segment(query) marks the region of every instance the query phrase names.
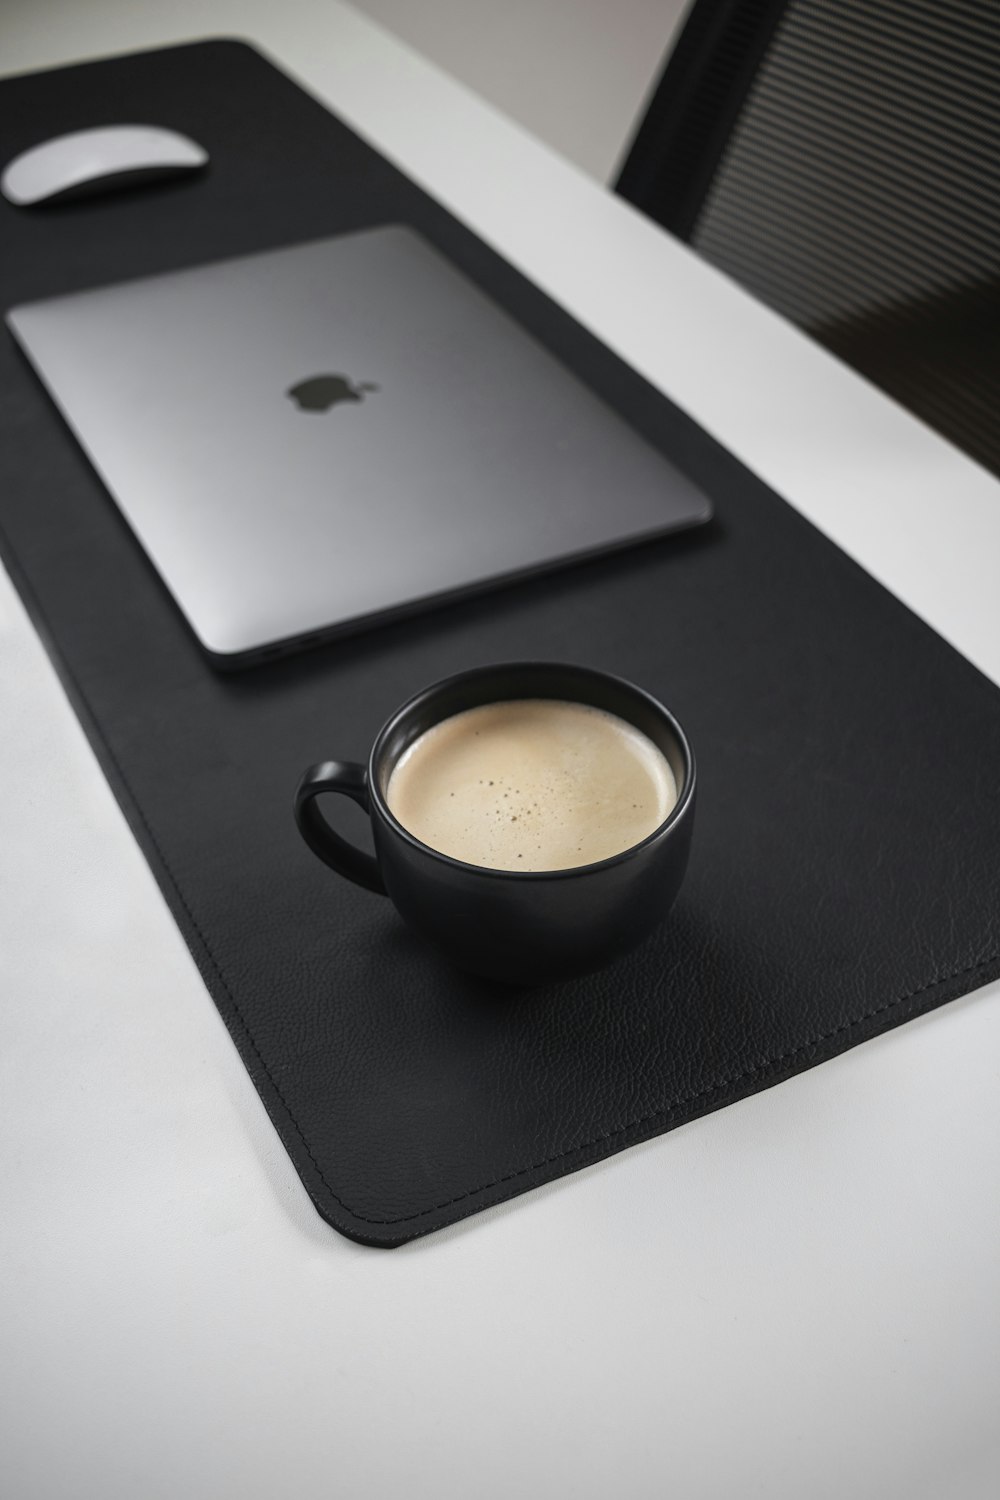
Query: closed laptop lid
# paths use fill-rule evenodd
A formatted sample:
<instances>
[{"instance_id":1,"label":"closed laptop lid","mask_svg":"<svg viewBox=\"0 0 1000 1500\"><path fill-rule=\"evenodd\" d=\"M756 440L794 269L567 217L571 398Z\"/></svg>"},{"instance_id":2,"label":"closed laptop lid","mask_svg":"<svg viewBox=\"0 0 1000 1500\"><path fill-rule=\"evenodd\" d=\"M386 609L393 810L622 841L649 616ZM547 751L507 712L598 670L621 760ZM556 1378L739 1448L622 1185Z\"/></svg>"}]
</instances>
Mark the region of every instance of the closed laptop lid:
<instances>
[{"instance_id":1,"label":"closed laptop lid","mask_svg":"<svg viewBox=\"0 0 1000 1500\"><path fill-rule=\"evenodd\" d=\"M7 320L205 648L218 659L233 658L347 628L516 575L703 521L711 514L706 496L428 243L405 227L389 226L19 307Z\"/></svg>"}]
</instances>

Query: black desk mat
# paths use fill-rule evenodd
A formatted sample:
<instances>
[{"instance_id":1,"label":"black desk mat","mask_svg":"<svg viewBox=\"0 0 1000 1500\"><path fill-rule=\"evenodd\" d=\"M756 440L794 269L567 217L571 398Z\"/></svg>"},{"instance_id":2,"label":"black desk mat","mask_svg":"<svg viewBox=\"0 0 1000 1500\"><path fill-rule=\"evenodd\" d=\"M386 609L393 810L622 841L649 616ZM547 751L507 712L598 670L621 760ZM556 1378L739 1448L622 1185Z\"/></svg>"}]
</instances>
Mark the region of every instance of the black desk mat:
<instances>
[{"instance_id":1,"label":"black desk mat","mask_svg":"<svg viewBox=\"0 0 1000 1500\"><path fill-rule=\"evenodd\" d=\"M695 426L378 155L246 45L217 41L5 81L0 87L0 157L59 131L128 118L170 123L207 144L214 164L202 180L30 215L0 204L3 304L386 221L413 223L708 488L719 519L702 532L533 581L241 675L217 676L206 663L135 542L9 337L0 338L0 513L5 557L240 1053L319 1212L343 1233L369 1244L395 1245L608 1155L800 1071L1000 974L1000 694L974 669ZM527 656L576 660L628 675L671 704L689 730L699 758L700 802L690 873L672 918L634 955L585 981L535 992L505 993L450 972L404 929L386 902L328 874L304 848L291 822L290 796L301 767L320 757L361 758L385 714L422 683L481 662Z\"/></svg>"}]
</instances>

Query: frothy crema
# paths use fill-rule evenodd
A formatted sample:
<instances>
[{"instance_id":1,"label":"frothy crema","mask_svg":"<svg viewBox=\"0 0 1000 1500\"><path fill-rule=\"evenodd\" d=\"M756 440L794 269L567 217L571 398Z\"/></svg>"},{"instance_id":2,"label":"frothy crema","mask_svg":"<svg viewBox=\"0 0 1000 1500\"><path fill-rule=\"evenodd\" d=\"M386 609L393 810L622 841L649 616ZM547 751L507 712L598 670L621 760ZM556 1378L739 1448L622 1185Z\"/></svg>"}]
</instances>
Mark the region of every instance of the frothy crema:
<instances>
[{"instance_id":1,"label":"frothy crema","mask_svg":"<svg viewBox=\"0 0 1000 1500\"><path fill-rule=\"evenodd\" d=\"M404 753L391 773L386 794L390 811L409 832L430 847L465 862L491 868L522 871L563 869L603 860L641 842L666 819L678 799L673 771L660 750L638 729L617 716L586 705L565 701L525 699L479 706L446 719L425 732Z\"/></svg>"}]
</instances>

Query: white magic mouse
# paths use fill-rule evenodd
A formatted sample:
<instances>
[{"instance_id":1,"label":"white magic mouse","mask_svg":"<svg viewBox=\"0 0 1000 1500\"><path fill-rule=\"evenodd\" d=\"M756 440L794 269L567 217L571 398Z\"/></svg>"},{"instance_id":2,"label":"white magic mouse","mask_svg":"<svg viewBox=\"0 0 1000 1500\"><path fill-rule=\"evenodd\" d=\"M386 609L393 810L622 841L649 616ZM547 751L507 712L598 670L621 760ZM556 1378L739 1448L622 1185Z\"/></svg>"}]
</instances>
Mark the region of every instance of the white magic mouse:
<instances>
[{"instance_id":1,"label":"white magic mouse","mask_svg":"<svg viewBox=\"0 0 1000 1500\"><path fill-rule=\"evenodd\" d=\"M112 191L157 179L164 179L202 169L208 163L208 153L199 145L179 132L157 126L130 124L81 130L42 142L11 160L0 177L0 190L11 203L24 207Z\"/></svg>"}]
</instances>

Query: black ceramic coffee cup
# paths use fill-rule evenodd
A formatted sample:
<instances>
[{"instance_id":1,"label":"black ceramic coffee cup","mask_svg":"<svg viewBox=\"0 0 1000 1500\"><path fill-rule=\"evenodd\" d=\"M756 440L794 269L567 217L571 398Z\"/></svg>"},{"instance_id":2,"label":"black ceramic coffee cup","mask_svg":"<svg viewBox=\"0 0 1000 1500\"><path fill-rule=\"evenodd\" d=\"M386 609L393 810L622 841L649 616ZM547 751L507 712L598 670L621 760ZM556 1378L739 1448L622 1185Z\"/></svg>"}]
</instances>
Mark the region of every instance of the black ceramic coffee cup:
<instances>
[{"instance_id":1,"label":"black ceramic coffee cup","mask_svg":"<svg viewBox=\"0 0 1000 1500\"><path fill-rule=\"evenodd\" d=\"M686 737L675 717L648 693L616 676L578 666L534 662L487 666L446 679L423 690L395 712L377 734L367 765L326 760L306 770L295 793L294 812L301 834L314 853L332 869L372 891L388 895L405 921L460 968L509 984L534 984L568 977L600 967L636 944L669 910L681 885L688 859L695 804L695 761ZM415 838L389 811L386 794L391 772L402 754L426 730L453 715L484 704L527 698L564 700L607 710L640 729L664 754L675 777L679 798L666 820L640 842L598 863L549 871L513 871L470 864L438 852ZM336 792L349 797L369 813L376 857L372 858L330 828L317 803L320 795Z\"/></svg>"}]
</instances>

